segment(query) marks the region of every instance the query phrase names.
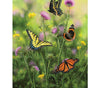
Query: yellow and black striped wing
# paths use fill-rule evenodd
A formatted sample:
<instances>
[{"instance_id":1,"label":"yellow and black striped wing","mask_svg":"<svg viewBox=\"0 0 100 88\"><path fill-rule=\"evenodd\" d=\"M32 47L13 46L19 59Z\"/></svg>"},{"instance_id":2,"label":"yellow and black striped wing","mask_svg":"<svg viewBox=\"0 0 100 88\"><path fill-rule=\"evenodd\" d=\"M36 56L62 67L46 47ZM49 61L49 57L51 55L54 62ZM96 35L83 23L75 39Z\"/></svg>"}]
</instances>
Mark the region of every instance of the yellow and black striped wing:
<instances>
[{"instance_id":1,"label":"yellow and black striped wing","mask_svg":"<svg viewBox=\"0 0 100 88\"><path fill-rule=\"evenodd\" d=\"M42 41L40 42L35 46L38 47L46 46L50 46L53 45L49 42Z\"/></svg>"},{"instance_id":2,"label":"yellow and black striped wing","mask_svg":"<svg viewBox=\"0 0 100 88\"><path fill-rule=\"evenodd\" d=\"M56 8L60 8L60 7L62 0L58 0L57 2L56 0L56 5L55 6Z\"/></svg>"},{"instance_id":3,"label":"yellow and black striped wing","mask_svg":"<svg viewBox=\"0 0 100 88\"><path fill-rule=\"evenodd\" d=\"M35 35L32 31L28 30L26 30L29 36L32 41L33 46L36 46L39 42L39 37L38 39L37 35Z\"/></svg>"}]
</instances>

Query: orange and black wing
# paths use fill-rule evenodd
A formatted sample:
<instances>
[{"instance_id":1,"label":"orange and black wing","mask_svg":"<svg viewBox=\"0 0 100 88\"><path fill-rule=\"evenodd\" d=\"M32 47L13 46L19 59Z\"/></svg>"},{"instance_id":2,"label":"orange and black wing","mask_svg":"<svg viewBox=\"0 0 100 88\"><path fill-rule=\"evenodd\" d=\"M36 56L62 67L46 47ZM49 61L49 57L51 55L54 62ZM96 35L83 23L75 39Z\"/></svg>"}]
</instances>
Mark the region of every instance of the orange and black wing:
<instances>
[{"instance_id":1,"label":"orange and black wing","mask_svg":"<svg viewBox=\"0 0 100 88\"><path fill-rule=\"evenodd\" d=\"M78 63L78 59L69 59L65 61L67 62L67 63L73 66L77 61Z\"/></svg>"},{"instance_id":2,"label":"orange and black wing","mask_svg":"<svg viewBox=\"0 0 100 88\"><path fill-rule=\"evenodd\" d=\"M78 62L78 59L70 59L66 60L59 65L55 71L56 73L59 72L65 72L63 73L69 72L69 70L73 69L76 62Z\"/></svg>"},{"instance_id":3,"label":"orange and black wing","mask_svg":"<svg viewBox=\"0 0 100 88\"><path fill-rule=\"evenodd\" d=\"M67 63L69 70L73 69L76 62L78 62L78 59L68 59L68 61L67 59L65 63Z\"/></svg>"},{"instance_id":4,"label":"orange and black wing","mask_svg":"<svg viewBox=\"0 0 100 88\"><path fill-rule=\"evenodd\" d=\"M69 71L68 65L66 64L64 63L66 62L62 62L57 68L55 71L56 73L59 72L64 72L64 73Z\"/></svg>"},{"instance_id":5,"label":"orange and black wing","mask_svg":"<svg viewBox=\"0 0 100 88\"><path fill-rule=\"evenodd\" d=\"M69 71L68 63L67 65L66 63L63 71L65 73Z\"/></svg>"},{"instance_id":6,"label":"orange and black wing","mask_svg":"<svg viewBox=\"0 0 100 88\"><path fill-rule=\"evenodd\" d=\"M74 40L76 35L74 31L75 29L74 30L74 25L72 24L67 33L64 33L63 36L67 41L73 41Z\"/></svg>"},{"instance_id":7,"label":"orange and black wing","mask_svg":"<svg viewBox=\"0 0 100 88\"><path fill-rule=\"evenodd\" d=\"M64 61L63 63L60 64L55 71L56 72L60 72L64 71L65 65Z\"/></svg>"}]
</instances>

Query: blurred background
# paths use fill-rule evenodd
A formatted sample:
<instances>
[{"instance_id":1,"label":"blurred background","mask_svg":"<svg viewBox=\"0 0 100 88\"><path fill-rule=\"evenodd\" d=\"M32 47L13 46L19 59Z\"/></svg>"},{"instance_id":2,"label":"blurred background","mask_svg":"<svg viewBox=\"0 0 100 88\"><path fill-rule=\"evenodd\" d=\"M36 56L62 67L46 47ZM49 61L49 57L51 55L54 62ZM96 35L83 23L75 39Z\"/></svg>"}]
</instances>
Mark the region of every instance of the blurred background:
<instances>
[{"instance_id":1,"label":"blurred background","mask_svg":"<svg viewBox=\"0 0 100 88\"><path fill-rule=\"evenodd\" d=\"M74 0L74 5L70 7L70 17L68 21L67 28L66 32L72 23L75 27L76 39L71 42L65 41L65 42L62 49L62 54L60 57L60 61L61 61L67 58L78 58L79 62L76 64L74 69L67 73L59 73L55 75L56 74L51 74L54 70L58 64L56 63L58 58L59 58L59 51L58 46L62 46L61 45L63 39L62 37L58 38L57 37L58 32L60 32L58 28L57 29L57 33L52 33L53 29L61 25L61 26L65 27L63 23L66 23L69 7L65 5L64 0L62 0L61 7L62 10L64 14L60 16L56 16L51 13L48 12L50 0L13 0L13 8L12 12L13 18L13 87L16 88L46 88L45 84L46 80L47 79L48 79L47 83L49 84L49 88L87 88L87 65L88 51L87 46L88 48L88 31L87 27L88 23L88 15L87 0ZM46 52L45 53L45 57L46 61L48 64L45 64L46 66L49 64L48 70L48 78L45 77L47 77L44 70L44 62L40 59L42 58L38 51L30 50L29 49L30 40L26 32L26 28L34 32L38 36L40 40L43 40L44 36L43 31L45 29L46 37L47 41L51 42L53 45L53 47L48 47L48 51ZM48 20L45 20L44 24L46 25L44 29L42 28L43 23L43 19L41 15L42 10L48 13L50 17L52 19ZM39 52L43 52L47 49L44 46ZM33 67L34 63L37 68ZM59 41L59 45L58 44L58 39Z\"/></svg>"}]
</instances>

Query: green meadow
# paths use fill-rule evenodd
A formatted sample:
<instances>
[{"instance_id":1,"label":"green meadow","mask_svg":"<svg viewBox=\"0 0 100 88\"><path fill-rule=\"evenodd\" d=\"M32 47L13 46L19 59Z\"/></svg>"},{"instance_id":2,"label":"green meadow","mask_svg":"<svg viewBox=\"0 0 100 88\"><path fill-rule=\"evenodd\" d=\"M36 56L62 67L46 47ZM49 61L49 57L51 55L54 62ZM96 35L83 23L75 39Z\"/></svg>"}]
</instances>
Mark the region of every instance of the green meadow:
<instances>
[{"instance_id":1,"label":"green meadow","mask_svg":"<svg viewBox=\"0 0 100 88\"><path fill-rule=\"evenodd\" d=\"M64 13L60 16L56 16L48 11L49 9L49 4L50 0L13 0L13 13L12 11L13 17L13 67L13 88L87 88L88 84L87 83L87 79L88 71L87 73L88 66L87 62L88 62L88 23L87 4L87 0L74 0L74 5L69 7L70 6L65 5L64 0L62 0L61 7L60 7L63 12ZM30 49L30 41L31 41L26 31L26 29L30 30L36 34L39 38L40 40L47 41L53 44L51 45L53 46L45 46L38 49L39 50ZM62 63L62 60L67 59L65 58L69 59L74 58L72 59L78 58L79 60L75 65L73 69L66 73L61 72L54 74L55 70L60 63ZM62 36L57 36L60 35L61 31L59 27L61 26L63 27L63 31L64 33L68 32L69 28L73 23L75 28L75 33L76 35L74 40L72 41L68 41ZM41 15L42 10L49 14L50 19L46 20ZM56 28L56 32L55 33L51 32Z\"/></svg>"}]
</instances>

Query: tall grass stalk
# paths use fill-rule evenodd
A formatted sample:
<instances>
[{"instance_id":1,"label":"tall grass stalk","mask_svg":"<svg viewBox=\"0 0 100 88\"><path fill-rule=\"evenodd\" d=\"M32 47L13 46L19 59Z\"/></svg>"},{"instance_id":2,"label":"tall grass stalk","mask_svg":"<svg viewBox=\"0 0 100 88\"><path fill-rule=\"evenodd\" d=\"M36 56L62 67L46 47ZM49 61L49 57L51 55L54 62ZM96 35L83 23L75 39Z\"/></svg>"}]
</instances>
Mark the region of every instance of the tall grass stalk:
<instances>
[{"instance_id":1,"label":"tall grass stalk","mask_svg":"<svg viewBox=\"0 0 100 88\"><path fill-rule=\"evenodd\" d=\"M33 71L33 82L34 88L36 88L35 83L35 75Z\"/></svg>"},{"instance_id":2,"label":"tall grass stalk","mask_svg":"<svg viewBox=\"0 0 100 88\"><path fill-rule=\"evenodd\" d=\"M70 16L69 14L70 12L70 6L68 10L68 11L66 24L64 25L65 27L64 32L66 32L69 20ZM63 46L65 42L64 38L62 44L59 55L58 62L58 64L61 57L61 55L63 48ZM63 74L62 81L62 88L63 88L64 84L64 76Z\"/></svg>"},{"instance_id":3,"label":"tall grass stalk","mask_svg":"<svg viewBox=\"0 0 100 88\"><path fill-rule=\"evenodd\" d=\"M27 64L26 57L24 57L24 61L28 72L28 75L31 82L32 87L31 88L33 88L34 85L33 85L32 79L31 79L30 70L29 69L28 63ZM35 83L34 84L35 84ZM34 88L35 88L35 87Z\"/></svg>"},{"instance_id":4,"label":"tall grass stalk","mask_svg":"<svg viewBox=\"0 0 100 88\"><path fill-rule=\"evenodd\" d=\"M44 56L45 57L42 53L41 51L40 54L41 55L44 66L45 73L46 79L46 88L47 88L47 83L48 85L47 80L47 70L45 60Z\"/></svg>"}]
</instances>

